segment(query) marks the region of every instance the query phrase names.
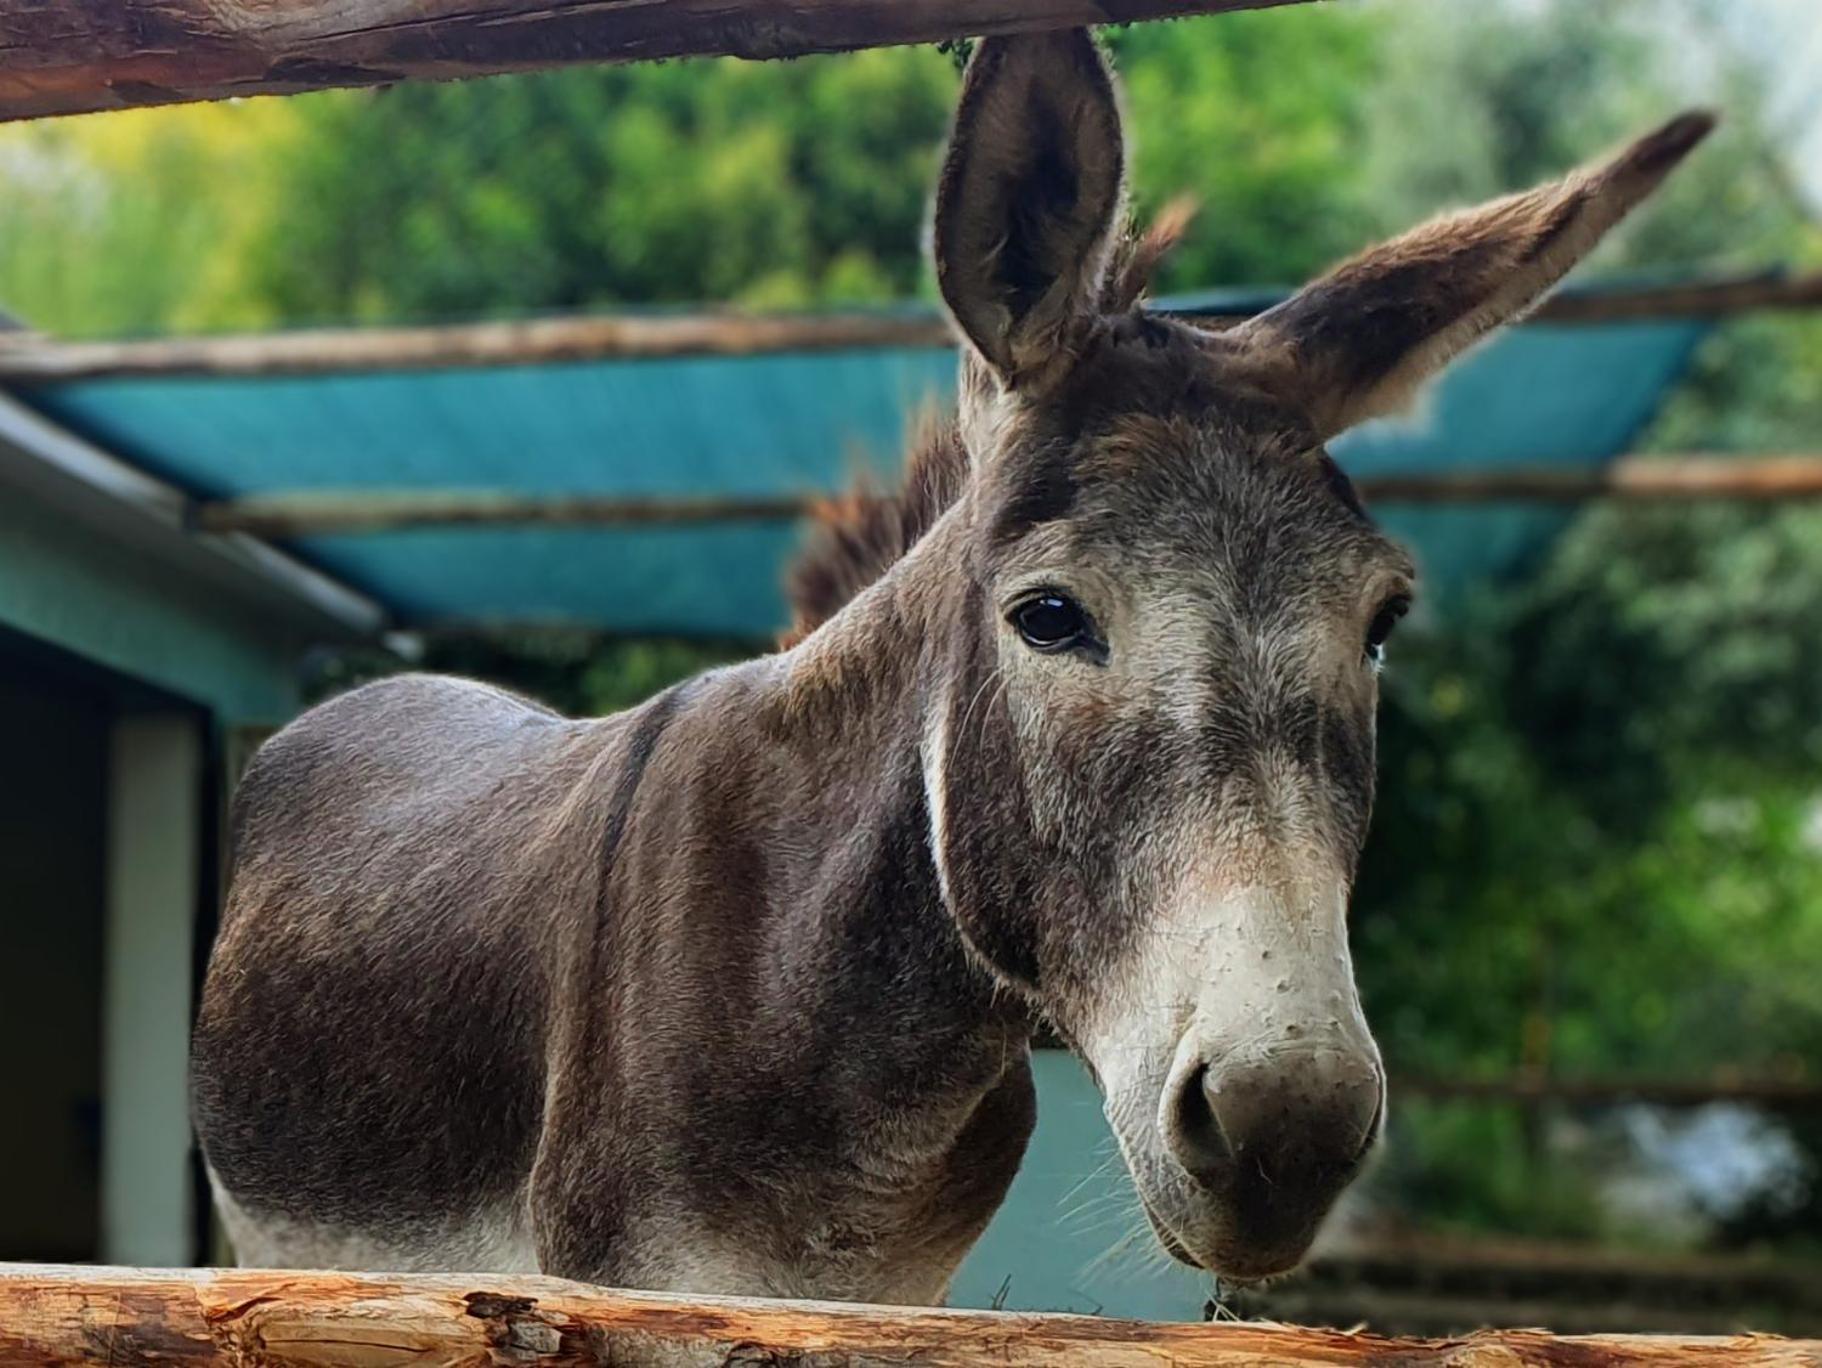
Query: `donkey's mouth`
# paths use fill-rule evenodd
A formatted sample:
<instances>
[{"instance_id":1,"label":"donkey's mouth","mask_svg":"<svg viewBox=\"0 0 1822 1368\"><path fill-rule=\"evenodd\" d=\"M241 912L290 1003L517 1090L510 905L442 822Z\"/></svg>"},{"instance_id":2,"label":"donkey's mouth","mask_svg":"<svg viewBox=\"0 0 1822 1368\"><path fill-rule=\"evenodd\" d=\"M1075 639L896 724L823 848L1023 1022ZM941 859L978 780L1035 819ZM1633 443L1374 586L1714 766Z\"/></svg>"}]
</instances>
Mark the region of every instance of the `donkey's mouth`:
<instances>
[{"instance_id":1,"label":"donkey's mouth","mask_svg":"<svg viewBox=\"0 0 1822 1368\"><path fill-rule=\"evenodd\" d=\"M1196 1256L1180 1236L1156 1211L1148 1198L1141 1193L1140 1205L1160 1245L1171 1258L1189 1268L1218 1275L1225 1280L1236 1280L1232 1272L1217 1267L1209 1261ZM1245 1277L1237 1281L1247 1281Z\"/></svg>"},{"instance_id":2,"label":"donkey's mouth","mask_svg":"<svg viewBox=\"0 0 1822 1368\"><path fill-rule=\"evenodd\" d=\"M1169 1227L1159 1218L1145 1199L1141 1196L1141 1206L1147 1219L1164 1250L1175 1260L1189 1267L1202 1270L1205 1266L1193 1256Z\"/></svg>"},{"instance_id":3,"label":"donkey's mouth","mask_svg":"<svg viewBox=\"0 0 1822 1368\"><path fill-rule=\"evenodd\" d=\"M1290 1272L1298 1266L1307 1250L1308 1240L1292 1241L1292 1247L1275 1250L1221 1248L1213 1257L1198 1257L1180 1235L1158 1214L1147 1197L1140 1194L1140 1205L1162 1248L1176 1261L1188 1267L1215 1275L1224 1284L1242 1286L1259 1284Z\"/></svg>"}]
</instances>

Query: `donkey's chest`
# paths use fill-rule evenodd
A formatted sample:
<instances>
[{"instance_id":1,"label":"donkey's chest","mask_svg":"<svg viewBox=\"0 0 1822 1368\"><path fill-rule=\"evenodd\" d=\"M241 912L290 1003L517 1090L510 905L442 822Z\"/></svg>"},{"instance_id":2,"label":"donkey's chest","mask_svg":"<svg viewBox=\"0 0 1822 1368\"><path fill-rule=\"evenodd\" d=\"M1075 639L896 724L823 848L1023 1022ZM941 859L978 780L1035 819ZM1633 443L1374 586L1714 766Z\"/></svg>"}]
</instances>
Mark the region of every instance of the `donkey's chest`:
<instances>
[{"instance_id":1,"label":"donkey's chest","mask_svg":"<svg viewBox=\"0 0 1822 1368\"><path fill-rule=\"evenodd\" d=\"M958 1127L931 1128L918 1119L861 1135L833 1166L804 1176L801 1197L802 1226L784 1246L788 1253L780 1295L840 1298L906 1304L933 1304L942 1301L956 1268L997 1210L1023 1156L1035 1111L1028 1066L1022 1061L979 1099Z\"/></svg>"},{"instance_id":2,"label":"donkey's chest","mask_svg":"<svg viewBox=\"0 0 1822 1368\"><path fill-rule=\"evenodd\" d=\"M864 1119L816 1109L825 1122L819 1134L785 1113L719 1135L681 1162L676 1131L633 1136L589 1156L574 1188L589 1198L570 1208L535 1202L545 1271L607 1282L693 1292L924 1304L940 1303L956 1267L997 1209L1022 1157L1034 1114L1028 1065L1022 1057L946 1119L937 1110Z\"/></svg>"}]
</instances>

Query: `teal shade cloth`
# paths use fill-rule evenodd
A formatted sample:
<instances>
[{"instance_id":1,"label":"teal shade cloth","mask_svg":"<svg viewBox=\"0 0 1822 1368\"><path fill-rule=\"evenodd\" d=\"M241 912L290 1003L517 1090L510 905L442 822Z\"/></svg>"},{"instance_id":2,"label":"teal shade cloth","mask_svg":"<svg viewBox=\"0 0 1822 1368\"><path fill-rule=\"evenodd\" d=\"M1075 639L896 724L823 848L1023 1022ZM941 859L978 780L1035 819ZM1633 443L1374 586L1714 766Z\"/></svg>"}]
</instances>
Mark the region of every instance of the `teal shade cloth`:
<instances>
[{"instance_id":1,"label":"teal shade cloth","mask_svg":"<svg viewBox=\"0 0 1822 1368\"><path fill-rule=\"evenodd\" d=\"M1103 1110L1101 1095L1081 1064L1063 1050L1034 1050L1031 1061L1038 1102L1037 1124L1022 1164L1002 1206L959 1269L950 1289L949 1304L956 1307L1075 1313L1157 1320L1200 1320L1216 1286L1209 1274L1178 1264L1165 1253L1150 1227Z\"/></svg>"},{"instance_id":2,"label":"teal shade cloth","mask_svg":"<svg viewBox=\"0 0 1822 1368\"><path fill-rule=\"evenodd\" d=\"M918 407L953 402L955 353L932 347L254 378L168 377L81 380L22 390L19 397L79 434L203 498L331 489L461 489L638 496L777 495L836 490L863 469L888 478ZM529 621L582 624L615 632L766 638L788 620L781 573L801 533L790 524L730 523L667 528L462 527L303 537L288 549L385 604L403 625ZM1597 467L1625 450L1683 370L1706 324L1676 321L1519 328L1463 360L1404 417L1372 423L1334 443L1336 456L1353 475L1509 465ZM1379 511L1386 526L1414 546L1432 590L1445 594L1517 570L1562 522L1561 512L1512 507ZM1227 294L1163 301L1164 307L1226 308L1256 305L1260 296Z\"/></svg>"}]
</instances>

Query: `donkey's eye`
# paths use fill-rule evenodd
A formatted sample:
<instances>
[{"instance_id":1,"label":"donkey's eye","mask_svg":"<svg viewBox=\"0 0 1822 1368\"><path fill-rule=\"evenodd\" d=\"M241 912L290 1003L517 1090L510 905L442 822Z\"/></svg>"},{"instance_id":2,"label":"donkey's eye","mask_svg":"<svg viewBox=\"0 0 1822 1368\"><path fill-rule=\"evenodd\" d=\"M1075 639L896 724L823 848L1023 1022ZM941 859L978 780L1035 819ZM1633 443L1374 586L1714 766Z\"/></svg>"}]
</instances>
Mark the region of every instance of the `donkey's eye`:
<instances>
[{"instance_id":1,"label":"donkey's eye","mask_svg":"<svg viewBox=\"0 0 1822 1368\"><path fill-rule=\"evenodd\" d=\"M1092 640L1090 621L1083 609L1070 598L1054 591L1044 591L1019 603L1012 611L1010 620L1027 644L1040 651L1060 651Z\"/></svg>"},{"instance_id":2,"label":"donkey's eye","mask_svg":"<svg viewBox=\"0 0 1822 1368\"><path fill-rule=\"evenodd\" d=\"M1366 639L1366 654L1376 661L1381 657L1383 647L1399 620L1404 618L1412 603L1407 595L1398 595L1387 601L1379 610L1369 624Z\"/></svg>"}]
</instances>

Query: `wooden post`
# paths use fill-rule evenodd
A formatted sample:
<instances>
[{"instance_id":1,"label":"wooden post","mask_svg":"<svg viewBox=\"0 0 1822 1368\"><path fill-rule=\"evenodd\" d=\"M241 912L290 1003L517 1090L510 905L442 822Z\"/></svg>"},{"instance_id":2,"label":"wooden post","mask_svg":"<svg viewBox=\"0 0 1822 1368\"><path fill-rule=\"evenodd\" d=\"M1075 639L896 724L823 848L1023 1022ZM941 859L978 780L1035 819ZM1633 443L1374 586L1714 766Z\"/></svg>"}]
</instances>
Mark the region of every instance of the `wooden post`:
<instances>
[{"instance_id":1,"label":"wooden post","mask_svg":"<svg viewBox=\"0 0 1822 1368\"><path fill-rule=\"evenodd\" d=\"M0 1265L0 1360L9 1365L194 1366L416 1368L501 1364L553 1368L653 1362L871 1364L958 1368L965 1365L1151 1368L1235 1368L1372 1365L1376 1368L1522 1368L1526 1365L1667 1368L1709 1363L1737 1368L1822 1368L1822 1342L1765 1336L1697 1337L1607 1335L1558 1337L1541 1330L1489 1331L1456 1340L1389 1339L1366 1334L1251 1323L1191 1324L1134 1322L1079 1316L973 1312L616 1292L545 1277L276 1272Z\"/></svg>"},{"instance_id":2,"label":"wooden post","mask_svg":"<svg viewBox=\"0 0 1822 1368\"><path fill-rule=\"evenodd\" d=\"M1299 3L1305 0L363 0L70 0L0 7L0 120L186 101L541 70L571 64L714 55L771 58L1030 30L1150 19Z\"/></svg>"},{"instance_id":3,"label":"wooden post","mask_svg":"<svg viewBox=\"0 0 1822 1368\"><path fill-rule=\"evenodd\" d=\"M192 957L202 890L204 759L203 721L186 711L133 712L114 721L110 744L104 1002L101 1255L123 1261L185 1262L195 1256L191 1126L187 1107L188 1047L192 1012Z\"/></svg>"}]
</instances>

